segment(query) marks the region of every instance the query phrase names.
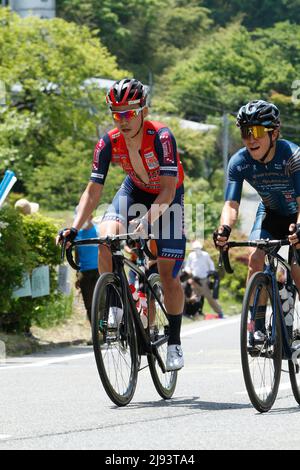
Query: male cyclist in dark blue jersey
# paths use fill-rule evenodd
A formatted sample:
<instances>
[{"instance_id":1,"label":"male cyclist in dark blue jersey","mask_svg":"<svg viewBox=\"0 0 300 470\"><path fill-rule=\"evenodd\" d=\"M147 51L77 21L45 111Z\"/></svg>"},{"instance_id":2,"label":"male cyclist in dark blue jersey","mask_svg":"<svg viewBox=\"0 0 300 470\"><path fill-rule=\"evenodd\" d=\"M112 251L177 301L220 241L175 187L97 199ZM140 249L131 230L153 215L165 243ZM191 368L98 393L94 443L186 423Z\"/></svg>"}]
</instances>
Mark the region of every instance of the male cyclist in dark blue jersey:
<instances>
[{"instance_id":1,"label":"male cyclist in dark blue jersey","mask_svg":"<svg viewBox=\"0 0 300 470\"><path fill-rule=\"evenodd\" d=\"M298 245L300 238L300 147L293 143L279 138L280 130L280 114L278 108L272 103L261 100L256 100L242 106L237 115L237 125L240 129L244 146L230 159L228 167L228 181L224 205L221 216L220 226L214 233L214 241L217 246L224 246L229 238L231 230L238 218L243 183L244 179L255 189L261 198L258 208L255 221L249 238L255 240L263 238L282 239L289 235L290 243ZM249 260L248 280L253 273L263 270L265 255L261 249L251 249ZM293 265L293 276L298 288L300 288L300 267Z\"/></svg>"}]
</instances>

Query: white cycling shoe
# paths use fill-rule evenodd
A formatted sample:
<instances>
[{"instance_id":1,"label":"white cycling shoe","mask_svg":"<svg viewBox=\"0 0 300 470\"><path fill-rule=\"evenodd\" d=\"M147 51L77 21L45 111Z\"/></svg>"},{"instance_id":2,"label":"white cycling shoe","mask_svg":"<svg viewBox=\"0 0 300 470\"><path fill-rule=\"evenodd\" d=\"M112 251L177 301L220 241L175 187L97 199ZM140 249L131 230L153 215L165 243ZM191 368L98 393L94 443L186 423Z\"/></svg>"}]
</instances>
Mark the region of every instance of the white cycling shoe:
<instances>
[{"instance_id":1,"label":"white cycling shoe","mask_svg":"<svg viewBox=\"0 0 300 470\"><path fill-rule=\"evenodd\" d=\"M166 369L168 371L173 371L178 370L184 367L184 362L183 353L182 349L180 345L169 345L168 348L167 352Z\"/></svg>"}]
</instances>

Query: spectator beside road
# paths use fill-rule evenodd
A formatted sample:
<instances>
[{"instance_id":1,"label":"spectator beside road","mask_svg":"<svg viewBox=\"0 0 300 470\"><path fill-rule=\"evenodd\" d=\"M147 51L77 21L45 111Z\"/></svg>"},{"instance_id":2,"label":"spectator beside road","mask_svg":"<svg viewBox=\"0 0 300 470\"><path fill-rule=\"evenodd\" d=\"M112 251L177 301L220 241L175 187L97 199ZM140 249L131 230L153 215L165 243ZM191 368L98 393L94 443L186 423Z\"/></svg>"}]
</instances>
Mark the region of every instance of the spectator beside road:
<instances>
[{"instance_id":1,"label":"spectator beside road","mask_svg":"<svg viewBox=\"0 0 300 470\"><path fill-rule=\"evenodd\" d=\"M38 212L39 210L39 204L30 202L26 199L22 199L24 198L17 200L14 207L15 207L16 211L17 209L21 214L26 215L31 215Z\"/></svg>"},{"instance_id":2,"label":"spectator beside road","mask_svg":"<svg viewBox=\"0 0 300 470\"><path fill-rule=\"evenodd\" d=\"M221 307L217 300L213 298L211 290L209 286L209 281L208 277L210 272L215 270L214 264L212 260L207 252L203 250L202 244L198 241L194 241L192 245L192 251L189 255L186 262L184 269L187 273L192 275L192 286L194 293L198 296L204 296L209 304L218 315L218 318L225 318Z\"/></svg>"}]
</instances>

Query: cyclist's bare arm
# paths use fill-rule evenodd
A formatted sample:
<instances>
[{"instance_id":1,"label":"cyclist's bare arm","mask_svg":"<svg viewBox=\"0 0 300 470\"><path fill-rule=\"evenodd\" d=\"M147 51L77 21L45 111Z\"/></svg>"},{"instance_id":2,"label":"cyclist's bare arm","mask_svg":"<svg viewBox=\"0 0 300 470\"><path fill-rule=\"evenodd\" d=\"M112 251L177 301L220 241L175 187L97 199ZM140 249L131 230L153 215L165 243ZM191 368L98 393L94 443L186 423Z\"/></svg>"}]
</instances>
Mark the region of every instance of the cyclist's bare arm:
<instances>
[{"instance_id":1,"label":"cyclist's bare arm","mask_svg":"<svg viewBox=\"0 0 300 470\"><path fill-rule=\"evenodd\" d=\"M239 210L239 203L235 201L226 201L223 208L220 221L220 225L227 225L232 228L235 224L238 218Z\"/></svg>"},{"instance_id":2,"label":"cyclist's bare arm","mask_svg":"<svg viewBox=\"0 0 300 470\"><path fill-rule=\"evenodd\" d=\"M87 219L92 213L98 205L100 201L103 189L103 185L97 183L89 182L84 192L81 197L78 208L76 216L73 223L73 227L78 230L79 230Z\"/></svg>"},{"instance_id":3,"label":"cyclist's bare arm","mask_svg":"<svg viewBox=\"0 0 300 470\"><path fill-rule=\"evenodd\" d=\"M79 230L100 202L101 197L103 189L103 185L97 183L89 182L84 192L81 197L76 216L73 223L72 228ZM68 237L71 231L68 229L62 232L64 237ZM62 238L60 234L56 239L56 244L62 243ZM68 242L67 247L70 245Z\"/></svg>"},{"instance_id":4,"label":"cyclist's bare arm","mask_svg":"<svg viewBox=\"0 0 300 470\"><path fill-rule=\"evenodd\" d=\"M223 207L223 208L220 221L220 226L218 231L222 232L222 226L227 226L231 228L234 226L237 221L239 212L239 203L236 201L226 201ZM217 239L216 244L220 246L224 246L226 243L228 239L228 237L223 237L219 235L218 235Z\"/></svg>"}]
</instances>

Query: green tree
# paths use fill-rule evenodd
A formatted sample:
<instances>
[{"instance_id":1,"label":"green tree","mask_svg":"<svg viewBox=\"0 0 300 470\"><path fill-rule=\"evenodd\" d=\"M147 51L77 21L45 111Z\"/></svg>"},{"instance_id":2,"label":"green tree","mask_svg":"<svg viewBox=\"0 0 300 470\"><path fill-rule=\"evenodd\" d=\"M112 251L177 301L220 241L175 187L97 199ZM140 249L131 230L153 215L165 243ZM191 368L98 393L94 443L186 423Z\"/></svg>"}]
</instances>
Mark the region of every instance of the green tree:
<instances>
[{"instance_id":1,"label":"green tree","mask_svg":"<svg viewBox=\"0 0 300 470\"><path fill-rule=\"evenodd\" d=\"M227 28L217 31L208 39L199 44L187 61L177 64L161 79L156 104L163 110L180 113L185 117L203 121L210 115L221 116L224 111L235 113L241 105L250 100L259 98L270 99L282 96L281 103L289 102L289 109L282 108L283 122L287 118L286 127L282 126L284 133L288 131L288 126L297 126L299 119L299 107L292 102L292 84L300 75L299 53L300 33L300 26L287 23L278 24L273 28L249 32L243 27L238 24L234 24ZM289 133L289 137L294 136Z\"/></svg>"},{"instance_id":2,"label":"green tree","mask_svg":"<svg viewBox=\"0 0 300 470\"><path fill-rule=\"evenodd\" d=\"M112 2L108 0L87 0L83 2L79 0L57 0L58 15L65 19L74 21L80 24L85 23L92 29L98 30L100 39L107 47L111 53L117 56L120 66L131 69L138 78L144 81L149 81L149 72L159 73L178 58L178 53L186 48L191 47L210 26L209 10L203 8L198 0L128 0Z\"/></svg>"},{"instance_id":3,"label":"green tree","mask_svg":"<svg viewBox=\"0 0 300 470\"><path fill-rule=\"evenodd\" d=\"M49 163L48 158L52 161L58 159L71 158L73 148L80 149L83 155L92 154L94 143L97 138L96 128L99 123L105 126L108 120L103 90L83 86L84 81L91 77L121 78L126 72L118 70L115 58L111 56L96 36L84 27L58 19L46 21L34 17L23 19L4 8L0 8L0 76L5 84L6 94L6 106L1 108L0 121L0 171L12 166L26 186L34 187L37 182L34 177L39 175L38 169ZM47 174L53 181L53 188L57 180L56 193L60 194L59 173L55 165L55 172ZM69 161L71 167L77 166L78 176L81 172L81 158L77 154L75 159Z\"/></svg>"},{"instance_id":4,"label":"green tree","mask_svg":"<svg viewBox=\"0 0 300 470\"><path fill-rule=\"evenodd\" d=\"M272 0L253 0L250 2L246 0L203 0L202 4L211 10L212 17L218 25L224 26L238 17L242 18L243 25L250 29L254 29L258 27L269 27L280 21L288 20L295 23L299 23L300 19L300 0L276 0L276 3Z\"/></svg>"}]
</instances>

